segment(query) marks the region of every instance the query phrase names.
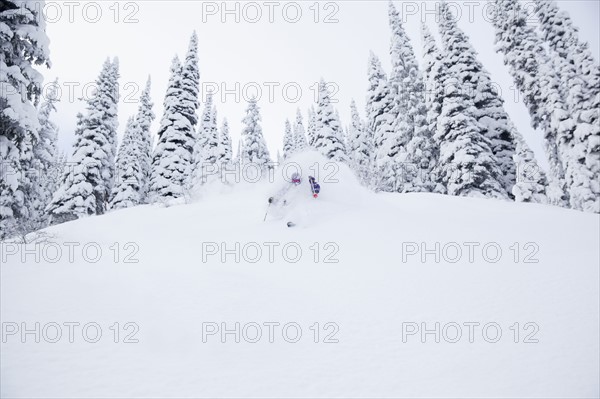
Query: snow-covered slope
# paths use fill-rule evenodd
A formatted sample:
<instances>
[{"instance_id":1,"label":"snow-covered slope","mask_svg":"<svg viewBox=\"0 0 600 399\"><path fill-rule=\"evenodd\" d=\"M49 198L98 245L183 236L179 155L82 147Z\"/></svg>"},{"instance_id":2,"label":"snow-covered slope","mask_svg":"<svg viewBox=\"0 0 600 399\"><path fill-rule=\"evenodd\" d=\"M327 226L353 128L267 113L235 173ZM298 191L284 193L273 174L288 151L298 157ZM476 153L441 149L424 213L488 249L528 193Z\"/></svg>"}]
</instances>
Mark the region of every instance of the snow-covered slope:
<instances>
[{"instance_id":1,"label":"snow-covered slope","mask_svg":"<svg viewBox=\"0 0 600 399\"><path fill-rule=\"evenodd\" d=\"M591 397L599 395L599 218L593 215L544 206L423 194L375 194L362 189L344 166L338 170L310 153L295 158L305 172L314 161L320 162L321 196L316 200L302 193L292 211L303 219L295 229L284 226L287 218L263 220L269 194L278 190L280 183L241 184L232 188L212 187L192 204L167 207L143 206L49 228L50 242L39 248L2 244L1 289L1 393L3 397L241 397L493 397ZM433 330L439 321L439 344L434 333L421 336L422 327ZM239 321L239 344L234 333L221 336L223 326L233 331ZM39 344L34 333L22 335L23 327L33 330L39 321ZM421 245L433 251L422 260ZM96 328L102 328L102 336L94 344ZM221 244L231 251L222 260Z\"/></svg>"}]
</instances>

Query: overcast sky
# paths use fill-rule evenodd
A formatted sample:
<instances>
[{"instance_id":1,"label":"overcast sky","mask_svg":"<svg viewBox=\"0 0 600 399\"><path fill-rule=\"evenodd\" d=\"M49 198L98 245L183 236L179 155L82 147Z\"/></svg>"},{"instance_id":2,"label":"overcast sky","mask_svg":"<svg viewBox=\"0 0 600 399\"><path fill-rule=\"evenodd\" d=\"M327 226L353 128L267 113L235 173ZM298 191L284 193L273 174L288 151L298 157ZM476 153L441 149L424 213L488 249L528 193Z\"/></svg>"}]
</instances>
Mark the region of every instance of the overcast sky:
<instances>
[{"instance_id":1,"label":"overcast sky","mask_svg":"<svg viewBox=\"0 0 600 399\"><path fill-rule=\"evenodd\" d=\"M367 60L370 49L381 58L386 72L390 71L389 51L390 35L386 1L284 2L205 2L193 1L134 1L62 2L46 1L47 32L51 41L52 69L43 72L48 83L58 76L63 93L56 118L60 128L60 146L70 154L76 114L84 110L84 103L76 99L85 94L83 88L94 82L106 57L119 57L121 70L121 100L119 108L120 137L128 117L136 112L139 95L148 75L152 76L152 95L155 107L154 135L160 119L171 61L175 53L184 58L191 33L196 30L199 37L199 65L205 93L209 87L218 88L216 96L220 125L223 117L227 117L235 147L239 138L247 99L253 94L259 94L264 133L273 158L281 147L285 118L295 119L296 108L300 107L306 117L306 110L315 100L315 85L321 77L331 84L344 127L349 121L349 106L351 99L355 99L363 116L367 83ZM541 159L541 135L531 130L529 116L523 103L515 98L512 81L500 54L494 53L494 30L486 17L486 1L449 1L460 14L459 26L469 35L479 57L501 89L509 114ZM558 1L560 7L568 12L580 30L580 37L588 42L598 61L600 8L598 0ZM421 54L420 24L423 19L437 33L433 13L435 1L396 1L419 59ZM524 2L528 10L532 10L532 2Z\"/></svg>"}]
</instances>

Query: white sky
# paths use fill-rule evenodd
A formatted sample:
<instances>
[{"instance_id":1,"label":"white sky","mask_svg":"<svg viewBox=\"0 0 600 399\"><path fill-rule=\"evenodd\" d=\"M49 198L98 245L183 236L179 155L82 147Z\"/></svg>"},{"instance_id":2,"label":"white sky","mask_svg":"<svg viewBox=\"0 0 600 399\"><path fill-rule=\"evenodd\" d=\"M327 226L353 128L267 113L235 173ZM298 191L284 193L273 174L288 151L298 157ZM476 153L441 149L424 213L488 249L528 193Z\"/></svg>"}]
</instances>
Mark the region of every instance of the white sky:
<instances>
[{"instance_id":1,"label":"white sky","mask_svg":"<svg viewBox=\"0 0 600 399\"><path fill-rule=\"evenodd\" d=\"M340 89L334 96L344 127L349 121L349 103L354 97L363 116L367 82L366 70L369 51L373 50L382 60L386 73L390 71L389 51L390 31L388 26L387 1L284 2L270 1L249 2L169 1L148 1L46 2L47 32L51 41L52 70L43 71L48 83L58 76L63 90L56 119L60 127L60 147L70 155L76 114L84 110L84 103L78 100L84 93L83 87L94 82L106 57L120 57L122 98L119 107L120 136L129 116L136 112L139 95L148 75L152 76L152 96L155 106L154 133L160 120L171 60L176 53L184 58L192 30L198 32L201 80L206 85L216 85L219 89L215 99L219 114L219 127L223 117L227 117L235 147L240 135L247 98L260 87L262 96L260 102L264 133L273 158L282 145L285 118L294 119L297 106L304 112L306 126L306 110L315 100L315 84L322 77ZM484 17L485 1L450 1L462 15L458 24L469 36L482 61L502 90L508 112L542 161L541 136L530 129L530 119L524 104L514 98L513 83L499 53L494 53L494 28ZM561 8L569 12L583 39L588 41L597 61L599 56L600 1L595 0L558 1ZM424 18L433 31L437 32L433 15L425 12L433 9L435 1L395 1L400 12L404 10L405 26L419 58L421 53L420 22ZM303 12L298 21L293 24L298 8ZM257 22L251 23L259 10L261 15ZM226 14L225 8L238 11ZM527 0L527 9L531 9L532 3ZM69 85L74 86L70 95Z\"/></svg>"}]
</instances>

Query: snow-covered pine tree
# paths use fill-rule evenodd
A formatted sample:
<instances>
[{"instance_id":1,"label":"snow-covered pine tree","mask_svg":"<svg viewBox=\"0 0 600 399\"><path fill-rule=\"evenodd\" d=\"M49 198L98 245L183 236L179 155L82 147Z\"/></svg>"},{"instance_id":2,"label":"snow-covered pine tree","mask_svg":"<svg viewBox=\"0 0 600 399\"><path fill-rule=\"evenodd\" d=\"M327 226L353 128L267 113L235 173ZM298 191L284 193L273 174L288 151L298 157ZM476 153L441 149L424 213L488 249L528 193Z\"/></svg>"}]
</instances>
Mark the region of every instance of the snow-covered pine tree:
<instances>
[{"instance_id":1,"label":"snow-covered pine tree","mask_svg":"<svg viewBox=\"0 0 600 399\"><path fill-rule=\"evenodd\" d=\"M580 41L577 30L567 12L560 11L555 1L551 0L535 0L536 11L540 19L542 36L549 45L552 60L559 71L561 90L576 126L572 139L569 144L571 157L582 166L582 174L572 177L573 181L569 191L576 192L572 199L574 208L596 213L600 212L600 142L598 138L600 134L600 68L594 59L587 43Z\"/></svg>"},{"instance_id":2,"label":"snow-covered pine tree","mask_svg":"<svg viewBox=\"0 0 600 399\"><path fill-rule=\"evenodd\" d=\"M314 148L314 143L316 135L316 112L314 108L315 107L311 105L311 107L308 111L308 124L307 131L308 141L308 145Z\"/></svg>"},{"instance_id":3,"label":"snow-covered pine tree","mask_svg":"<svg viewBox=\"0 0 600 399\"><path fill-rule=\"evenodd\" d=\"M489 140L482 134L484 127L476 121L477 111L470 96L463 91L461 85L461 80L453 76L449 76L445 81L446 93L441 113L438 119L438 125L436 139L440 144L440 156L439 177L440 181L447 189L447 194L459 196L471 196L497 198L509 198L500 182L502 174L498 166L498 162L491 149Z\"/></svg>"},{"instance_id":4,"label":"snow-covered pine tree","mask_svg":"<svg viewBox=\"0 0 600 399\"><path fill-rule=\"evenodd\" d=\"M152 161L153 139L150 130L156 115L152 112L153 104L150 96L151 84L151 79L149 76L145 88L140 97L140 103L136 117L135 124L135 132L134 137L137 137L139 152L138 162L140 166L140 185L139 189L140 197L140 203L147 203L148 199L152 169Z\"/></svg>"},{"instance_id":5,"label":"snow-covered pine tree","mask_svg":"<svg viewBox=\"0 0 600 399\"><path fill-rule=\"evenodd\" d=\"M347 129L342 128L342 124L338 109L334 107L334 119L335 123L338 127L336 131L336 135L340 144L342 148L343 153L346 154L346 161L349 162L349 159L347 153Z\"/></svg>"},{"instance_id":6,"label":"snow-covered pine tree","mask_svg":"<svg viewBox=\"0 0 600 399\"><path fill-rule=\"evenodd\" d=\"M348 160L348 162L347 163L351 170L355 171L356 170L355 163L355 159L354 154L352 150L353 145L350 131L352 129L348 125L343 128L344 136L344 146Z\"/></svg>"},{"instance_id":7,"label":"snow-covered pine tree","mask_svg":"<svg viewBox=\"0 0 600 399\"><path fill-rule=\"evenodd\" d=\"M150 92L151 82L149 78L140 98L140 103L136 117L129 119L120 147L116 163L116 180L112 192L110 209L124 209L146 203L147 199L151 176L152 139L150 133L150 127L155 116L152 111L153 104L150 98Z\"/></svg>"},{"instance_id":8,"label":"snow-covered pine tree","mask_svg":"<svg viewBox=\"0 0 600 399\"><path fill-rule=\"evenodd\" d=\"M484 134L486 129L478 120L478 111L475 107L472 93L464 90L464 78L456 65L460 65L461 59L449 53L444 59L444 68L446 72L442 75L444 79L442 85L445 91L440 115L438 116L435 140L439 143L439 151L438 182L445 186L449 195L463 196L486 197L504 199L509 198L502 184L502 172L499 167L497 158L493 154L490 141Z\"/></svg>"},{"instance_id":9,"label":"snow-covered pine tree","mask_svg":"<svg viewBox=\"0 0 600 399\"><path fill-rule=\"evenodd\" d=\"M225 167L231 164L232 160L232 146L231 137L229 131L229 127L227 119L223 119L221 130L219 136L220 138L218 163L221 167Z\"/></svg>"},{"instance_id":10,"label":"snow-covered pine tree","mask_svg":"<svg viewBox=\"0 0 600 399\"><path fill-rule=\"evenodd\" d=\"M198 121L197 111L199 107L200 77L198 62L198 38L195 30L190 39L188 50L186 57L182 66L181 79L181 84L182 90L180 98L180 113L189 120L193 131L195 131Z\"/></svg>"},{"instance_id":11,"label":"snow-covered pine tree","mask_svg":"<svg viewBox=\"0 0 600 399\"><path fill-rule=\"evenodd\" d=\"M559 71L561 82L561 88L566 98L569 109L573 111L578 110L597 109L599 100L597 95L600 89L600 69L594 59L587 43L579 41L578 31L567 12L560 10L554 0L535 0L536 12L539 18L542 37L547 43L551 51L551 57Z\"/></svg>"},{"instance_id":12,"label":"snow-covered pine tree","mask_svg":"<svg viewBox=\"0 0 600 399\"><path fill-rule=\"evenodd\" d=\"M171 74L164 102L164 110L158 133L158 142L153 155L151 187L151 194L153 201L162 201L184 197L186 185L188 180L192 162L192 155L195 138L191 121L182 114L180 100L183 96L182 79L182 68L177 55L173 60L171 67Z\"/></svg>"},{"instance_id":13,"label":"snow-covered pine tree","mask_svg":"<svg viewBox=\"0 0 600 399\"><path fill-rule=\"evenodd\" d=\"M374 156L373 164L375 184L375 188L382 191L393 192L400 190L402 182L398 181L396 173L398 169L396 157L401 150L394 129L394 117L392 113L393 101L386 75L382 68L380 60L371 52L369 59L368 76L369 84L366 101L367 129L373 134Z\"/></svg>"},{"instance_id":14,"label":"snow-covered pine tree","mask_svg":"<svg viewBox=\"0 0 600 399\"><path fill-rule=\"evenodd\" d=\"M286 159L288 158L296 152L296 144L289 119L286 119L285 124L285 129L283 139L283 158Z\"/></svg>"},{"instance_id":15,"label":"snow-covered pine tree","mask_svg":"<svg viewBox=\"0 0 600 399\"><path fill-rule=\"evenodd\" d=\"M79 114L75 134L76 138L70 162L74 165L64 176L61 186L54 195L52 201L47 209L53 225L91 215L101 215L106 211L111 194L114 181L114 156L116 152L113 148L116 144L118 89L118 66L107 59L96 82L96 94L87 100L87 109L85 115Z\"/></svg>"},{"instance_id":16,"label":"snow-covered pine tree","mask_svg":"<svg viewBox=\"0 0 600 399\"><path fill-rule=\"evenodd\" d=\"M496 31L496 50L504 54L504 59L529 111L534 128L540 128L544 134L544 145L551 172L549 179L550 183L549 196L550 203L566 207L570 200L572 204L581 203L577 198L570 199L573 176L578 174L577 162L570 157L569 144L572 140L575 124L568 112L566 104L561 95L559 81L549 56L534 28L528 22L517 0L494 0L496 14L492 21Z\"/></svg>"},{"instance_id":17,"label":"snow-covered pine tree","mask_svg":"<svg viewBox=\"0 0 600 399\"><path fill-rule=\"evenodd\" d=\"M45 210L51 200L53 195L57 188L57 180L53 174L57 171L58 155L57 143L58 137L58 127L50 118L52 113L56 111L55 103L59 101L57 90L59 86L57 78L50 86L45 95L45 99L39 107L38 117L40 126L39 134L39 138L33 147L33 172L30 176L34 187L37 193L36 197L32 199L33 203L32 208L33 212L29 218L33 223L37 223L41 229L45 225L46 219Z\"/></svg>"},{"instance_id":18,"label":"snow-covered pine tree","mask_svg":"<svg viewBox=\"0 0 600 399\"><path fill-rule=\"evenodd\" d=\"M351 154L353 167L360 182L369 188L372 182L373 143L373 139L365 123L360 117L354 99L351 102L351 124L348 133L348 149Z\"/></svg>"},{"instance_id":19,"label":"snow-covered pine tree","mask_svg":"<svg viewBox=\"0 0 600 399\"><path fill-rule=\"evenodd\" d=\"M500 182L508 195L512 198L512 188L515 183L515 166L513 158L515 147L512 137L513 126L504 108L504 103L489 73L478 60L476 51L470 44L469 39L457 25L457 17L451 12L447 3L442 1L440 9L440 33L445 50L446 64L450 68L449 72L458 78L462 84L461 89L468 93L473 99L477 113L476 118L484 128L482 134L490 140L491 148L499 163L503 176Z\"/></svg>"},{"instance_id":20,"label":"snow-covered pine tree","mask_svg":"<svg viewBox=\"0 0 600 399\"><path fill-rule=\"evenodd\" d=\"M444 89L443 84L445 77L445 68L443 60L443 54L439 49L433 36L424 22L421 27L423 50L424 76L423 77L425 84L425 101L428 112L427 115L427 123L430 131L435 135L437 127L437 119L441 112L444 95Z\"/></svg>"},{"instance_id":21,"label":"snow-covered pine tree","mask_svg":"<svg viewBox=\"0 0 600 399\"><path fill-rule=\"evenodd\" d=\"M557 54L561 64L561 84L566 87L565 93L570 91L567 103L571 109L590 110L598 111L589 116L597 118L600 107L600 99L598 95L600 91L600 68L590 51L588 43L581 41L578 34L578 28L574 26L568 13L560 10L554 0L535 0L536 10L540 20L543 37L548 43L551 49ZM594 125L593 119L585 122ZM571 82L570 78L578 79Z\"/></svg>"},{"instance_id":22,"label":"snow-covered pine tree","mask_svg":"<svg viewBox=\"0 0 600 399\"><path fill-rule=\"evenodd\" d=\"M136 134L138 133L137 122L133 116L128 119L122 141L120 145L116 163L116 175L115 184L113 188L112 197L110 204L110 209L115 210L128 208L136 206L141 203L141 178L142 174L139 151L140 149L140 137Z\"/></svg>"},{"instance_id":23,"label":"snow-covered pine tree","mask_svg":"<svg viewBox=\"0 0 600 399\"><path fill-rule=\"evenodd\" d=\"M304 127L302 114L299 108L297 110L296 119L293 131L294 131L295 145L296 151L302 151L308 147L308 142L307 142L305 129Z\"/></svg>"},{"instance_id":24,"label":"snow-covered pine tree","mask_svg":"<svg viewBox=\"0 0 600 399\"><path fill-rule=\"evenodd\" d=\"M427 110L425 105L423 80L413 48L409 38L405 31L399 14L392 1L389 0L389 22L392 33L390 52L392 64L392 70L389 81L390 93L393 99L393 106L391 112L394 119L394 128L397 138L399 147L405 149L412 138L419 130L426 129L426 116ZM420 132L421 136L429 134Z\"/></svg>"},{"instance_id":25,"label":"snow-covered pine tree","mask_svg":"<svg viewBox=\"0 0 600 399\"><path fill-rule=\"evenodd\" d=\"M436 140L438 124L438 118L441 113L445 94L444 86L444 82L446 78L446 70L443 53L439 49L433 36L424 22L421 29L423 48L423 56L424 70L423 77L424 83L425 103L427 110L426 120L427 128L431 135L433 156L430 160L429 180L435 184L433 188L434 192L443 194L447 193L446 188L438 178L439 156L439 151L440 143Z\"/></svg>"},{"instance_id":26,"label":"snow-covered pine tree","mask_svg":"<svg viewBox=\"0 0 600 399\"><path fill-rule=\"evenodd\" d=\"M432 171L436 164L437 158L437 150L432 138L433 134L429 127L427 120L428 110L425 97L425 84L409 38L404 29L399 14L390 0L389 7L389 21L392 32L392 39L390 52L392 63L392 72L390 78L390 86L391 94L394 99L392 113L395 119L393 128L397 138L399 151L396 162L397 172L399 179L398 186L404 192L430 192L436 187L432 182Z\"/></svg>"},{"instance_id":27,"label":"snow-covered pine tree","mask_svg":"<svg viewBox=\"0 0 600 399\"><path fill-rule=\"evenodd\" d=\"M339 162L346 162L347 158L342 140L342 135L341 128L339 121L331 104L329 91L324 80L321 80L319 86L319 100L317 109L315 137L313 146L327 158Z\"/></svg>"},{"instance_id":28,"label":"snow-covered pine tree","mask_svg":"<svg viewBox=\"0 0 600 399\"><path fill-rule=\"evenodd\" d=\"M236 155L233 161L233 164L241 167L243 164L242 153L243 141L241 137L238 141L237 152L236 150Z\"/></svg>"},{"instance_id":29,"label":"snow-covered pine tree","mask_svg":"<svg viewBox=\"0 0 600 399\"><path fill-rule=\"evenodd\" d=\"M445 191L442 185L437 182L437 178L435 172L438 165L439 152L439 148L431 133L426 123L422 123L415 131L413 136L407 145L406 150L406 164L402 171L404 175L403 192L433 192L442 193Z\"/></svg>"},{"instance_id":30,"label":"snow-covered pine tree","mask_svg":"<svg viewBox=\"0 0 600 399\"><path fill-rule=\"evenodd\" d=\"M83 114L79 113L77 117L77 126L75 132L75 143L73 147L73 154L65 169L58 188L46 210L51 224L59 224L98 213L98 207L93 184L101 180L101 162L94 157L97 150L102 156L106 156L94 141L93 136L87 133Z\"/></svg>"},{"instance_id":31,"label":"snow-covered pine tree","mask_svg":"<svg viewBox=\"0 0 600 399\"><path fill-rule=\"evenodd\" d=\"M63 151L57 152L57 160L54 166L50 172L49 180L51 178L54 189L52 193L51 199L56 191L58 190L62 181L61 179L65 174L67 169L68 159L67 154ZM45 216L48 220L49 216L44 209Z\"/></svg>"},{"instance_id":32,"label":"snow-covered pine tree","mask_svg":"<svg viewBox=\"0 0 600 399\"><path fill-rule=\"evenodd\" d=\"M516 167L516 182L513 188L513 194L516 202L527 202L543 204L548 204L547 190L548 188L548 181L545 173L540 167L536 160L533 152L529 147L519 132L515 129L513 132L513 138L516 145L516 150L514 156L514 160Z\"/></svg>"},{"instance_id":33,"label":"snow-covered pine tree","mask_svg":"<svg viewBox=\"0 0 600 399\"><path fill-rule=\"evenodd\" d=\"M221 156L221 146L220 148L221 140L220 133L218 129L218 123L217 121L218 117L218 113L216 105L213 105L213 110L212 115L213 119L212 123L214 130L214 137L216 141L216 145L213 149L214 159L214 164L219 171L223 165L219 164L219 160ZM220 175L220 172L215 175L218 179Z\"/></svg>"},{"instance_id":34,"label":"snow-covered pine tree","mask_svg":"<svg viewBox=\"0 0 600 399\"><path fill-rule=\"evenodd\" d=\"M213 105L213 93L208 93L205 104L194 149L192 173L190 183L190 187L194 187L198 185L206 182L207 175L205 173L208 167L217 163L219 159L219 138L216 120L216 109Z\"/></svg>"},{"instance_id":35,"label":"snow-covered pine tree","mask_svg":"<svg viewBox=\"0 0 600 399\"><path fill-rule=\"evenodd\" d=\"M44 5L43 1L31 1L3 1L0 10L0 73L0 176L0 240L12 234L28 232L27 220L31 217L32 200L36 195L34 186L30 178L33 156L33 146L38 140L39 123L36 109L44 77L32 66L39 65L50 66L49 55L49 41L45 32L45 20L40 13Z\"/></svg>"},{"instance_id":36,"label":"snow-covered pine tree","mask_svg":"<svg viewBox=\"0 0 600 399\"><path fill-rule=\"evenodd\" d=\"M256 98L252 97L249 101L245 116L242 121L245 125L242 134L242 147L240 155L242 165L252 164L258 167L261 171L261 176L266 178L267 174L265 172L272 167L272 163L268 149L262 132L260 110L258 106Z\"/></svg>"},{"instance_id":37,"label":"snow-covered pine tree","mask_svg":"<svg viewBox=\"0 0 600 399\"><path fill-rule=\"evenodd\" d=\"M117 115L120 90L118 80L120 78L119 67L119 60L117 56L113 60L107 86L105 90L108 94L102 101L105 107L109 110L105 116L106 134L107 139L106 152L109 156L103 160L103 167L106 185L105 190L105 211L111 197L115 174L115 162L117 154L118 144L117 130L119 125Z\"/></svg>"}]
</instances>

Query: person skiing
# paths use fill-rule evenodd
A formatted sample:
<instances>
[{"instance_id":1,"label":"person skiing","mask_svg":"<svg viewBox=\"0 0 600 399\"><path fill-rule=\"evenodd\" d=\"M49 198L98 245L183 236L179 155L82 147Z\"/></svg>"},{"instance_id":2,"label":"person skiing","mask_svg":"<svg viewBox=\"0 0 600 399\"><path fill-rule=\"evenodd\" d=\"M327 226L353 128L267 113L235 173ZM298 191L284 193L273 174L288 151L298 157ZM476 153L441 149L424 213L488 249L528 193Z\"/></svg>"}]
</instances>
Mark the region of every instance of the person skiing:
<instances>
[{"instance_id":1,"label":"person skiing","mask_svg":"<svg viewBox=\"0 0 600 399\"><path fill-rule=\"evenodd\" d=\"M302 183L302 179L299 173L295 172L291 177L290 184L287 184L274 195L268 198L269 209L274 204L275 213L281 217L285 214L292 214L287 216L296 215L299 211L295 209L300 197L304 191L299 189ZM309 176L308 180L311 194L315 200L320 192L320 186L316 181L314 177ZM287 223L288 227L292 227L296 224L291 221ZM264 221L265 220L269 212L268 208Z\"/></svg>"},{"instance_id":2,"label":"person skiing","mask_svg":"<svg viewBox=\"0 0 600 399\"><path fill-rule=\"evenodd\" d=\"M277 204L283 201L282 206L287 204L286 194L287 195L289 190L293 187L298 187L301 183L301 179L300 175L295 171L292 175L290 182L291 184L284 187L276 194L268 199L269 204Z\"/></svg>"},{"instance_id":3,"label":"person skiing","mask_svg":"<svg viewBox=\"0 0 600 399\"><path fill-rule=\"evenodd\" d=\"M319 193L320 193L320 185L318 184L313 176L309 176L309 182L313 196L315 199L317 198Z\"/></svg>"}]
</instances>

